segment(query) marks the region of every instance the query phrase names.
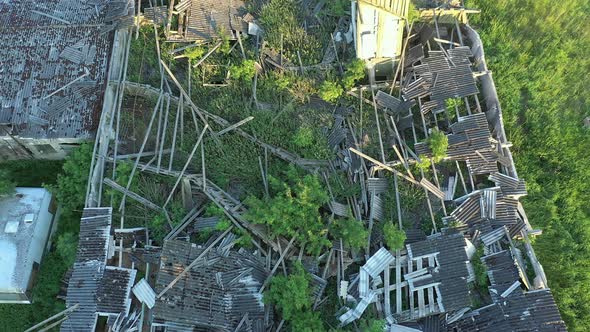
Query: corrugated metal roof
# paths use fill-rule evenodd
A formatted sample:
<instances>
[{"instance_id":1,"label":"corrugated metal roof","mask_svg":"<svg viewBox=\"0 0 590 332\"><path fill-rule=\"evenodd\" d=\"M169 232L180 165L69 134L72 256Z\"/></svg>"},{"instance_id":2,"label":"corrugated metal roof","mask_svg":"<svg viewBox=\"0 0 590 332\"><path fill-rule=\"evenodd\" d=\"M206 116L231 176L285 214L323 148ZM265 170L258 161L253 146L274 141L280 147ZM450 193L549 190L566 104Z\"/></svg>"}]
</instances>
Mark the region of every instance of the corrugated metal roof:
<instances>
[{"instance_id":1,"label":"corrugated metal roof","mask_svg":"<svg viewBox=\"0 0 590 332\"><path fill-rule=\"evenodd\" d=\"M2 3L0 19L0 58L2 62L3 83L0 87L0 93L3 97L0 113L0 122L9 122L14 125L14 130L17 136L35 138L88 138L92 136L98 124L99 114L102 108L102 100L112 44L111 35L101 33L101 29L107 24L106 17L108 8L112 2L97 7L91 6L79 1L10 1ZM82 96L75 95L73 85L49 98L44 98L81 76L86 68L90 74L86 79L97 83ZM52 104L60 105L59 111L52 111L50 116L43 111L49 111L46 106ZM63 97L72 97L64 101ZM60 23L60 19L68 24Z\"/></svg>"},{"instance_id":2,"label":"corrugated metal roof","mask_svg":"<svg viewBox=\"0 0 590 332\"><path fill-rule=\"evenodd\" d=\"M366 271L372 278L377 278L382 271L386 268L388 268L391 263L395 261L395 257L385 248L380 248L374 255L370 257L362 267L362 270Z\"/></svg>"},{"instance_id":3,"label":"corrugated metal roof","mask_svg":"<svg viewBox=\"0 0 590 332\"><path fill-rule=\"evenodd\" d=\"M140 302L146 304L148 308L152 309L155 304L156 294L146 280L143 277L133 288L133 293Z\"/></svg>"}]
</instances>

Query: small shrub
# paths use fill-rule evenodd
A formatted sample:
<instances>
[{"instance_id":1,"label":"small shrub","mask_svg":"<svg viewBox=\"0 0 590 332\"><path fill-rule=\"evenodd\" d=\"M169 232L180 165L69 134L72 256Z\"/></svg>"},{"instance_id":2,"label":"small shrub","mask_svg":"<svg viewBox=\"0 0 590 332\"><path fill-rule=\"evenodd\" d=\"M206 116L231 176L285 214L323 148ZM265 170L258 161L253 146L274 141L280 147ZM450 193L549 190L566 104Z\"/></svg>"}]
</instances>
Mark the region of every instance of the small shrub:
<instances>
[{"instance_id":1,"label":"small shrub","mask_svg":"<svg viewBox=\"0 0 590 332\"><path fill-rule=\"evenodd\" d=\"M300 147L307 147L312 145L314 141L314 133L312 128L308 126L303 126L298 129L298 130L294 136L293 139L294 144Z\"/></svg>"},{"instance_id":2,"label":"small shrub","mask_svg":"<svg viewBox=\"0 0 590 332\"><path fill-rule=\"evenodd\" d=\"M355 83L365 77L365 64L363 60L358 59L354 59L346 66L346 70L342 79L343 83L345 89L348 90L354 87Z\"/></svg>"},{"instance_id":3,"label":"small shrub","mask_svg":"<svg viewBox=\"0 0 590 332\"><path fill-rule=\"evenodd\" d=\"M439 162L444 159L447 155L448 143L448 137L441 131L437 129L434 129L431 134L428 140L428 143L433 155L433 162Z\"/></svg>"},{"instance_id":4,"label":"small shrub","mask_svg":"<svg viewBox=\"0 0 590 332\"><path fill-rule=\"evenodd\" d=\"M221 218L218 222L215 227L216 230L220 231L224 231L228 229L231 225L231 221L226 218Z\"/></svg>"},{"instance_id":5,"label":"small shrub","mask_svg":"<svg viewBox=\"0 0 590 332\"><path fill-rule=\"evenodd\" d=\"M423 171L425 171L429 169L430 167L430 162L431 164L430 158L426 157L428 156L421 155L420 154L419 159L421 159L416 161L416 166Z\"/></svg>"},{"instance_id":6,"label":"small shrub","mask_svg":"<svg viewBox=\"0 0 590 332\"><path fill-rule=\"evenodd\" d=\"M229 69L230 73L232 77L238 80L252 80L256 72L255 65L255 60L244 60L240 63L235 65L231 65Z\"/></svg>"},{"instance_id":7,"label":"small shrub","mask_svg":"<svg viewBox=\"0 0 590 332\"><path fill-rule=\"evenodd\" d=\"M324 81L324 82L320 88L319 92L319 96L326 101L330 102L334 102L338 100L338 99L344 92L343 88L338 83L330 81Z\"/></svg>"},{"instance_id":8,"label":"small shrub","mask_svg":"<svg viewBox=\"0 0 590 332\"><path fill-rule=\"evenodd\" d=\"M391 223L388 223L383 226L384 238L386 244L390 250L397 250L403 248L406 239L406 235L404 231L399 229L397 226Z\"/></svg>"}]
</instances>

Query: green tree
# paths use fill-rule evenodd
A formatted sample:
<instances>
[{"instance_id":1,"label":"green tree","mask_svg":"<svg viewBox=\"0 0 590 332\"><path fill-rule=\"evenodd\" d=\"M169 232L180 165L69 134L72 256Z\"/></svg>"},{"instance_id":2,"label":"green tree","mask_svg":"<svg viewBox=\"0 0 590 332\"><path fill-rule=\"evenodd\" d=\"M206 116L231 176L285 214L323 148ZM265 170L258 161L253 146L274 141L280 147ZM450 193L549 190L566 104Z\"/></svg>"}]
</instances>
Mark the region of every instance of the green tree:
<instances>
[{"instance_id":1,"label":"green tree","mask_svg":"<svg viewBox=\"0 0 590 332\"><path fill-rule=\"evenodd\" d=\"M264 200L259 199L251 195L244 201L250 208L245 218L255 223L268 225L270 231L273 236L295 237L300 244L305 243L307 252L311 254L318 254L324 247L329 245L330 241L326 239L327 229L319 209L328 202L328 196L317 176L308 174L302 177L298 173L294 166L290 166L287 172L287 182L283 182L269 175L269 183L274 193L274 197Z\"/></svg>"},{"instance_id":2,"label":"green tree","mask_svg":"<svg viewBox=\"0 0 590 332\"><path fill-rule=\"evenodd\" d=\"M56 195L57 200L62 206L64 213L81 210L84 205L86 194L87 182L90 170L90 166L93 148L90 144L83 144L72 152L66 159L63 166L63 173L60 173L57 178L57 184L48 188Z\"/></svg>"},{"instance_id":3,"label":"green tree","mask_svg":"<svg viewBox=\"0 0 590 332\"><path fill-rule=\"evenodd\" d=\"M331 102L333 102L337 101L344 92L344 90L341 85L336 82L326 80L322 84L319 90L319 96L326 101Z\"/></svg>"},{"instance_id":4,"label":"green tree","mask_svg":"<svg viewBox=\"0 0 590 332\"><path fill-rule=\"evenodd\" d=\"M13 193L16 185L10 177L10 173L4 169L0 169L0 198L3 197L7 196Z\"/></svg>"},{"instance_id":5,"label":"green tree","mask_svg":"<svg viewBox=\"0 0 590 332\"><path fill-rule=\"evenodd\" d=\"M359 249L365 246L367 243L368 232L365 228L361 221L359 221L351 217L344 219L337 219L332 221L330 229L330 232L334 239L342 239L345 244L351 248L355 249Z\"/></svg>"},{"instance_id":6,"label":"green tree","mask_svg":"<svg viewBox=\"0 0 590 332\"><path fill-rule=\"evenodd\" d=\"M56 249L57 253L61 256L67 266L73 265L77 253L78 239L77 235L71 232L67 232L58 236L56 245Z\"/></svg>"},{"instance_id":7,"label":"green tree","mask_svg":"<svg viewBox=\"0 0 590 332\"><path fill-rule=\"evenodd\" d=\"M406 239L406 235L404 231L399 229L397 226L392 223L386 223L383 227L384 236L384 240L386 244L390 250L397 250L403 248Z\"/></svg>"},{"instance_id":8,"label":"green tree","mask_svg":"<svg viewBox=\"0 0 590 332\"><path fill-rule=\"evenodd\" d=\"M442 160L447 156L448 142L448 137L441 131L435 128L428 139L428 144L432 152L433 156L433 161L438 162Z\"/></svg>"},{"instance_id":9,"label":"green tree","mask_svg":"<svg viewBox=\"0 0 590 332\"><path fill-rule=\"evenodd\" d=\"M300 262L295 262L293 269L288 276L277 275L271 279L270 288L264 295L264 302L275 304L277 310L281 312L283 318L290 323L293 331L300 331L319 332L325 330L317 312L312 312L312 295L310 285L310 276L304 269Z\"/></svg>"}]
</instances>

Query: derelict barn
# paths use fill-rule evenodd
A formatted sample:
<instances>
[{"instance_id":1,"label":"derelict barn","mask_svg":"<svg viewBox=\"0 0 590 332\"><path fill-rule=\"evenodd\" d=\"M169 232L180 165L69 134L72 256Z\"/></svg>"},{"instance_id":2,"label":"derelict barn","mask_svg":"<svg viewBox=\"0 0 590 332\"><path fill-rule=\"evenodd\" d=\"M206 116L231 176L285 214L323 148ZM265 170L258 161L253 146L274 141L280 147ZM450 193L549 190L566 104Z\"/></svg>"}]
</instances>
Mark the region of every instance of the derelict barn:
<instances>
[{"instance_id":1,"label":"derelict barn","mask_svg":"<svg viewBox=\"0 0 590 332\"><path fill-rule=\"evenodd\" d=\"M0 89L0 159L15 159L32 158L61 159L72 148L81 143L92 139L99 124L113 45L114 31L134 23L133 18L126 15L133 14L133 1L94 0L90 1L60 0L41 1L11 1L0 3L0 75L2 82Z\"/></svg>"},{"instance_id":2,"label":"derelict barn","mask_svg":"<svg viewBox=\"0 0 590 332\"><path fill-rule=\"evenodd\" d=\"M103 284L118 290L117 302L108 305L107 322L113 330L146 323L156 330L172 331L183 330L259 331L280 329L284 323L274 319L271 306L264 306L260 298L270 278L281 269L288 274L285 262L297 256L312 275L313 309L318 310L332 294L325 294L327 278L335 277L338 295L344 302L336 316L341 325L353 324L369 311L386 320L390 331L495 331L499 326L508 330L565 330L541 267L530 244L529 236L534 233L518 200L526 191L524 181L517 175L502 125L500 108L479 37L462 19L442 20L435 10L431 21L418 23L398 44L400 58L392 82L376 82L376 77L370 77L371 84L350 92L375 113L381 156L369 156L370 150L359 151L360 140L350 118L354 110L335 106L333 127L326 129L328 145L337 153L334 161L307 160L281 148L267 144L239 126L252 119L248 117L234 124L197 106L166 64L162 62L164 76L180 90L179 98L150 87L127 86L157 96L150 127L159 111L168 113L171 100L197 114L203 116L200 136L182 170L161 164L165 138L158 125L158 144L151 153L143 147L125 157L134 159L137 171L173 178L176 182L168 197L168 202L177 189L190 199L198 193L203 200L213 202L232 223L225 232L201 245L181 241L206 226L217 225L218 220L203 218L201 206L194 204L181 222L172 228L164 239L162 249L147 246L149 234L140 230L114 231L121 263L123 252L128 253L132 264L157 265L156 277L143 279L131 290L142 307L140 318L121 303L130 299L127 283L112 286L119 273L107 273L108 263L78 261L68 291L68 308L73 310L65 325L79 315L81 324L88 328L102 314ZM269 154L307 170L328 177L337 169L345 173L346 180L360 188L358 195L339 201L332 196L326 207L336 216L353 217L367 227L370 235L363 255L336 240L317 257L305 256L294 239L272 239L264 226L246 221L247 206L208 178L204 157L200 174L187 168L209 127L205 120L214 122L222 129L212 137L231 131L252 142ZM239 2L219 1L211 5L212 9L221 8L222 18L204 20L191 10L197 1L172 1L169 9L151 9L153 20L171 24L166 28L168 41L199 41L199 33L208 39L212 37L217 25L223 25L234 33L242 30L231 21L242 14L230 5ZM117 156L109 157L120 140L101 142L103 166L95 166L95 191L87 200L87 206L101 205L102 184L155 212L168 216L165 204L160 206L101 175L106 160L116 166ZM410 225L403 225L399 181L424 191L428 216ZM376 225L394 220L385 197L393 188L398 225L408 235L401 250L386 250ZM473 303L474 255L478 246L483 246L482 264L487 268L491 304L480 308ZM443 163L429 163L432 173L419 172L409 165L433 157L428 144L418 141L427 140L435 128L442 131L450 143ZM229 233L234 226L251 235L254 252L232 249L234 237ZM282 54L275 54L262 59L276 69L285 69ZM81 243L81 251L98 246L102 248L104 241ZM99 223L96 238L106 238L109 231ZM384 146L395 150L394 161L387 161ZM260 157L261 178L266 185L267 171ZM458 101L462 106L448 107L448 99ZM113 246L107 243L107 259L113 255ZM363 97L363 90L371 90L372 100ZM172 26L172 15L178 15L178 26ZM240 44L240 33L231 36ZM148 129L143 140L149 140L151 133ZM81 280L76 269L90 281ZM365 7L374 14L379 8ZM514 242L521 239L522 251ZM369 52L368 61L377 57ZM360 1L376 4L380 1ZM336 63L321 64L335 67Z\"/></svg>"}]
</instances>

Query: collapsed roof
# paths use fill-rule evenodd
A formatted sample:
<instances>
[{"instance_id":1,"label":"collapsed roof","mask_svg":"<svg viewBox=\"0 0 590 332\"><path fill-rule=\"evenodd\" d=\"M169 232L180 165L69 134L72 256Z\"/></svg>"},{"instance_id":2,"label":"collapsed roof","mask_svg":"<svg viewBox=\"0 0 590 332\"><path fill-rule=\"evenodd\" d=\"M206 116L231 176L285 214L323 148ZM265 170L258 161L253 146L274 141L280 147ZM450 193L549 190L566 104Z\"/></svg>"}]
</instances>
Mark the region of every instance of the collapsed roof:
<instances>
[{"instance_id":1,"label":"collapsed roof","mask_svg":"<svg viewBox=\"0 0 590 332\"><path fill-rule=\"evenodd\" d=\"M71 138L84 139L92 137L99 121L113 38L111 31L130 22L126 15L133 10L126 1L93 0L88 2L47 0L42 2L28 1L5 1L0 4L0 73L4 82L0 87L0 125L10 125L11 134L29 138Z\"/></svg>"},{"instance_id":2,"label":"collapsed roof","mask_svg":"<svg viewBox=\"0 0 590 332\"><path fill-rule=\"evenodd\" d=\"M233 32L248 32L248 22L244 18L247 13L244 1L238 0L172 0L169 7L175 9L170 15L177 15L178 19L177 27L171 27L172 22L169 21L166 29L167 35L170 40L181 41L204 41L225 35L232 39L236 38Z\"/></svg>"},{"instance_id":3,"label":"collapsed roof","mask_svg":"<svg viewBox=\"0 0 590 332\"><path fill-rule=\"evenodd\" d=\"M269 273L259 259L244 249L236 250L230 249L233 238L226 238L213 250L208 251L198 264L171 288L157 298L154 310L154 321L168 325L208 328L223 331L235 331L238 325L248 326L250 331L264 331L264 319L265 307L259 290ZM165 242L162 250L160 268L156 283L156 293L160 293L192 262L206 250L192 243L170 240ZM244 319L245 323L239 323Z\"/></svg>"},{"instance_id":4,"label":"collapsed roof","mask_svg":"<svg viewBox=\"0 0 590 332\"><path fill-rule=\"evenodd\" d=\"M117 267L107 265L107 258L113 255L109 251L112 242L111 233L112 208L85 208L80 223L80 228L78 250L72 273L68 283L66 302L68 308L79 305L61 325L61 331L94 331L97 323L98 316L118 316L122 314L126 316L129 312L131 303L130 296L137 270Z\"/></svg>"}]
</instances>

